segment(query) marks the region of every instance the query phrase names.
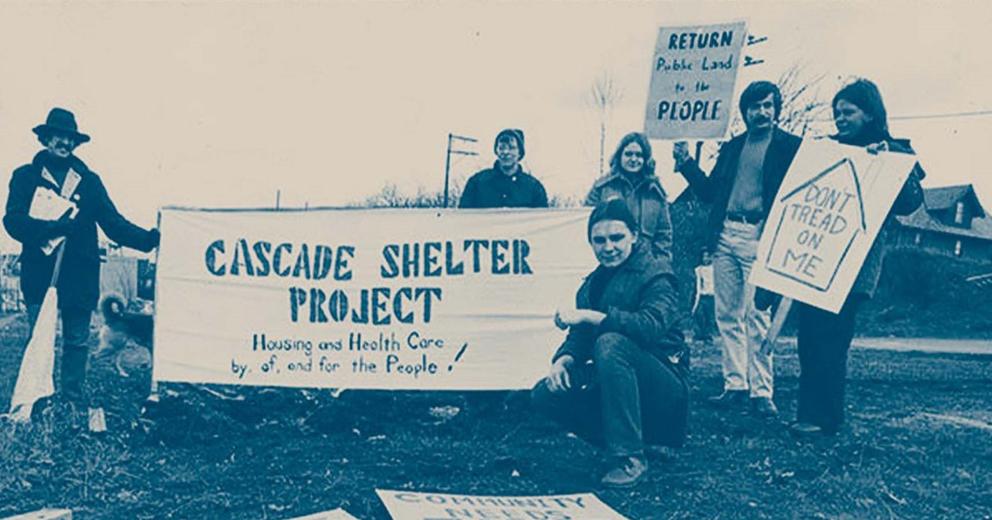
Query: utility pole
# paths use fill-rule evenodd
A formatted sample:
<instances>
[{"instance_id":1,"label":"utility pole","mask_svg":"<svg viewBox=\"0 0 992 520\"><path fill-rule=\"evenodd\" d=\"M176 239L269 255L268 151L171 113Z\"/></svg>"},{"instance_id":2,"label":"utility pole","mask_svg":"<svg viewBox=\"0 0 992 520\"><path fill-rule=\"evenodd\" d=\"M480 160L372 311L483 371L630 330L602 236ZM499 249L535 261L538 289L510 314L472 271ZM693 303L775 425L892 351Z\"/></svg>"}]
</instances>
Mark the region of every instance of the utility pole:
<instances>
[{"instance_id":1,"label":"utility pole","mask_svg":"<svg viewBox=\"0 0 992 520\"><path fill-rule=\"evenodd\" d=\"M473 156L477 156L478 152L462 150L453 150L452 147L453 142L456 141L471 143L478 143L477 139L470 137L448 133L445 170L443 207L447 208L449 199L449 186L450 164L450 159L452 154Z\"/></svg>"}]
</instances>

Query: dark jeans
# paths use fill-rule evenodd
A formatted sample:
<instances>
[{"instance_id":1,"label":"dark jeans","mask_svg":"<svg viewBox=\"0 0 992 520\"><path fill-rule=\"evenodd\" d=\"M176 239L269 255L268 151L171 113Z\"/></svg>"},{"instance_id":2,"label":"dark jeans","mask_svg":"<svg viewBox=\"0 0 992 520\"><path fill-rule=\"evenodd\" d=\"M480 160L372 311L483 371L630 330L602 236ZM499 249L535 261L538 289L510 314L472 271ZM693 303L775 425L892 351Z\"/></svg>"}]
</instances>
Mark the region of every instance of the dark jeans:
<instances>
[{"instance_id":1,"label":"dark jeans","mask_svg":"<svg viewBox=\"0 0 992 520\"><path fill-rule=\"evenodd\" d=\"M701 295L698 305L693 315L694 327L694 339L698 341L710 341L716 331L714 300L714 295Z\"/></svg>"},{"instance_id":2,"label":"dark jeans","mask_svg":"<svg viewBox=\"0 0 992 520\"><path fill-rule=\"evenodd\" d=\"M552 393L545 378L532 389L532 403L535 408L592 444L605 448L610 456L638 456L643 454L644 443L680 446L684 440L688 410L688 387L674 369L642 349L627 337L617 333L605 333L595 341L593 364L587 373L584 366L573 366L570 372L572 386L568 391Z\"/></svg>"},{"instance_id":3,"label":"dark jeans","mask_svg":"<svg viewBox=\"0 0 992 520\"><path fill-rule=\"evenodd\" d=\"M819 426L828 432L836 432L844 422L844 400L848 351L853 338L856 315L862 299L856 295L848 298L838 315L812 306L797 302L799 309L798 351L800 364L799 397L797 420Z\"/></svg>"},{"instance_id":4,"label":"dark jeans","mask_svg":"<svg viewBox=\"0 0 992 520\"><path fill-rule=\"evenodd\" d=\"M85 388L86 370L88 358L88 343L90 332L91 311L76 309L60 309L59 313L61 318L62 326L62 346L61 375L60 380L61 390L67 399L79 402L85 402ZM40 309L40 305L28 305L27 309L29 325L33 331Z\"/></svg>"}]
</instances>

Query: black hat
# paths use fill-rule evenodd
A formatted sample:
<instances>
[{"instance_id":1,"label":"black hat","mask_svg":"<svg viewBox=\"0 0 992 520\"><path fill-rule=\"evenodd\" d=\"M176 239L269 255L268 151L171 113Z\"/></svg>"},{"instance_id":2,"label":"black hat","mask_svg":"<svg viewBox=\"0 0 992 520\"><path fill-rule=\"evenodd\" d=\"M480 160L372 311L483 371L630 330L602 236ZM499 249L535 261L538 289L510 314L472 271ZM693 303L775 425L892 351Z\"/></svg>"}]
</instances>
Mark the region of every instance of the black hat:
<instances>
[{"instance_id":1,"label":"black hat","mask_svg":"<svg viewBox=\"0 0 992 520\"><path fill-rule=\"evenodd\" d=\"M624 199L618 197L602 202L596 206L590 215L587 227L587 239L591 237L591 231L593 226L597 223L604 220L617 220L625 223L631 233L636 233L638 228L636 221L629 209Z\"/></svg>"},{"instance_id":2,"label":"black hat","mask_svg":"<svg viewBox=\"0 0 992 520\"><path fill-rule=\"evenodd\" d=\"M523 159L525 154L524 137L523 131L519 129L508 128L503 130L498 133L494 141L493 149L495 154L498 143L502 140L504 140L509 137L515 139L520 153L520 159Z\"/></svg>"},{"instance_id":3,"label":"black hat","mask_svg":"<svg viewBox=\"0 0 992 520\"><path fill-rule=\"evenodd\" d=\"M52 108L48 115L45 124L39 125L33 128L33 132L42 139L46 136L52 133L60 133L72 135L78 144L85 143L91 139L88 135L78 132L77 125L73 113L65 109L59 108Z\"/></svg>"}]
</instances>

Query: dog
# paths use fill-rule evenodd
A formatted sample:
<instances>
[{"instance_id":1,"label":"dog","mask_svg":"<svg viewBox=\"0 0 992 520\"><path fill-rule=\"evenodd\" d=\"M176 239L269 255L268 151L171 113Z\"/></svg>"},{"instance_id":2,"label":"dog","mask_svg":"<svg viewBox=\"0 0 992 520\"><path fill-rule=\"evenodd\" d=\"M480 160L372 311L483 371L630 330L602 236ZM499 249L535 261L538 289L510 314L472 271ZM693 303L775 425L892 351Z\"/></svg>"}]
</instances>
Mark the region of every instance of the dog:
<instances>
[{"instance_id":1,"label":"dog","mask_svg":"<svg viewBox=\"0 0 992 520\"><path fill-rule=\"evenodd\" d=\"M114 366L120 376L127 377L136 372L149 370L152 362L151 352L153 332L153 315L140 312L129 312L125 300L117 295L108 295L103 298L100 304L100 309L104 323L99 332L99 345L96 352L97 357L112 357Z\"/></svg>"}]
</instances>

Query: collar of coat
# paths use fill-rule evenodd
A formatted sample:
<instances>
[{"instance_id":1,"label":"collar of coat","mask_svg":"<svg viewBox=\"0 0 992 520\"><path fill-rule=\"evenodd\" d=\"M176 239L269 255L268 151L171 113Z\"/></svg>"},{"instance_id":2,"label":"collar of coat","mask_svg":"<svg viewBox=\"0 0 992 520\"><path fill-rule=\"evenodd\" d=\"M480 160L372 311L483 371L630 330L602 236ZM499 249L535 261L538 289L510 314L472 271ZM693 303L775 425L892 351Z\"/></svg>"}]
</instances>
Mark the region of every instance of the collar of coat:
<instances>
[{"instance_id":1,"label":"collar of coat","mask_svg":"<svg viewBox=\"0 0 992 520\"><path fill-rule=\"evenodd\" d=\"M916 154L912 147L910 139L906 138L882 137L871 137L854 140L849 140L841 139L840 136L835 134L826 137L841 144L856 146L864 146L875 143L885 141L889 146L889 150L894 152Z\"/></svg>"},{"instance_id":2,"label":"collar of coat","mask_svg":"<svg viewBox=\"0 0 992 520\"><path fill-rule=\"evenodd\" d=\"M654 191L663 199L668 197L660 183L659 178L655 175L642 175L639 177L640 181L635 185L622 173L618 171L613 171L608 175L600 178L594 185L594 189L599 189L614 182L622 183L627 185L634 191L641 189L643 187L649 191Z\"/></svg>"},{"instance_id":3,"label":"collar of coat","mask_svg":"<svg viewBox=\"0 0 992 520\"><path fill-rule=\"evenodd\" d=\"M622 264L615 268L617 274L622 272L637 273L650 273L654 275L650 278L657 276L669 276L674 280L674 272L670 262L665 258L660 258L650 253L650 245L646 242L637 241L629 258ZM588 277L589 279L602 274L607 269L600 264Z\"/></svg>"},{"instance_id":4,"label":"collar of coat","mask_svg":"<svg viewBox=\"0 0 992 520\"><path fill-rule=\"evenodd\" d=\"M32 164L38 171L40 176L43 169L52 169L50 165L49 154L45 149L37 153L32 160ZM93 173L84 162L74 155L71 155L68 160L68 167L83 176Z\"/></svg>"},{"instance_id":5,"label":"collar of coat","mask_svg":"<svg viewBox=\"0 0 992 520\"><path fill-rule=\"evenodd\" d=\"M771 140L769 144L769 149L776 148L787 138L793 135L777 126L775 126L772 130ZM739 151L743 146L746 141L748 133L744 132L742 134L735 136L721 147L720 153L724 153L724 147L731 147L735 148Z\"/></svg>"},{"instance_id":6,"label":"collar of coat","mask_svg":"<svg viewBox=\"0 0 992 520\"><path fill-rule=\"evenodd\" d=\"M516 172L510 175L505 174L502 170L499 164L499 160L495 160L492 167L490 170L493 174L509 178L513 178L515 176L530 176L523 168L522 164L518 163Z\"/></svg>"},{"instance_id":7,"label":"collar of coat","mask_svg":"<svg viewBox=\"0 0 992 520\"><path fill-rule=\"evenodd\" d=\"M50 154L43 150L36 154L32 161L32 165L43 182L49 184L52 189L63 197L68 199L73 197L73 195L84 178L92 173L84 163L74 155L70 156L67 162L67 166L65 176L61 183L56 180L50 172L55 168L51 168L50 159Z\"/></svg>"}]
</instances>

